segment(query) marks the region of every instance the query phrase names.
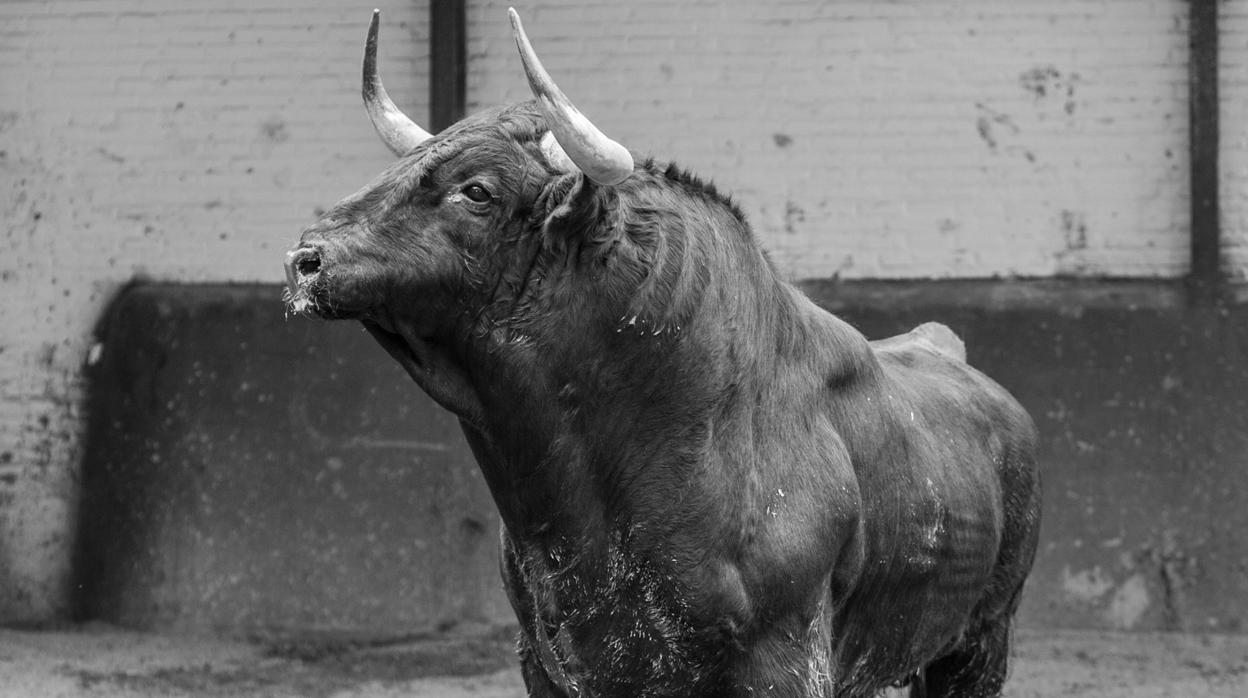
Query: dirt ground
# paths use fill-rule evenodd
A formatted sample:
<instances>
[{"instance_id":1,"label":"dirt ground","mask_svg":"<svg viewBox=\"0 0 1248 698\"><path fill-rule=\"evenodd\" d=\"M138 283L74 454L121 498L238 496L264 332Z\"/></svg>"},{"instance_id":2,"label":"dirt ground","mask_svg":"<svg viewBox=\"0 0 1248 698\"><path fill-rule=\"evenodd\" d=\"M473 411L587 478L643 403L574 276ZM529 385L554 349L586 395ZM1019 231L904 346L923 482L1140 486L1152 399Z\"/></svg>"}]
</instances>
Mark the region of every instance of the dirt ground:
<instances>
[{"instance_id":1,"label":"dirt ground","mask_svg":"<svg viewBox=\"0 0 1248 698\"><path fill-rule=\"evenodd\" d=\"M321 643L257 643L135 633L105 626L87 626L64 632L0 630L0 698L151 698L155 697L270 698L518 698L524 695L520 677L513 664L510 638L506 632L463 638L413 641L379 646ZM1128 634L1023 631L1018 634L1013 673L1005 694L1011 698L1062 696L1158 698L1248 697L1248 635Z\"/></svg>"}]
</instances>

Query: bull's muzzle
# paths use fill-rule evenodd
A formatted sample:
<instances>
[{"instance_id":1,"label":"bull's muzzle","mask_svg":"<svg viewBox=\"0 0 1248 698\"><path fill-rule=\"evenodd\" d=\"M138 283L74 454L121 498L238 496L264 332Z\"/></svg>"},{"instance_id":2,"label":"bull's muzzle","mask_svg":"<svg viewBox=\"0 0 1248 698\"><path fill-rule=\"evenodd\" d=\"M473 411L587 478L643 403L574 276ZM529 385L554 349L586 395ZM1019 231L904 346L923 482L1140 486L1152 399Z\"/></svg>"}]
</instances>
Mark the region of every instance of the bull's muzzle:
<instances>
[{"instance_id":1,"label":"bull's muzzle","mask_svg":"<svg viewBox=\"0 0 1248 698\"><path fill-rule=\"evenodd\" d=\"M318 247L303 246L286 253L286 273L288 284L286 299L291 311L298 314L315 309L316 304L310 289L320 274L322 266L322 252Z\"/></svg>"}]
</instances>

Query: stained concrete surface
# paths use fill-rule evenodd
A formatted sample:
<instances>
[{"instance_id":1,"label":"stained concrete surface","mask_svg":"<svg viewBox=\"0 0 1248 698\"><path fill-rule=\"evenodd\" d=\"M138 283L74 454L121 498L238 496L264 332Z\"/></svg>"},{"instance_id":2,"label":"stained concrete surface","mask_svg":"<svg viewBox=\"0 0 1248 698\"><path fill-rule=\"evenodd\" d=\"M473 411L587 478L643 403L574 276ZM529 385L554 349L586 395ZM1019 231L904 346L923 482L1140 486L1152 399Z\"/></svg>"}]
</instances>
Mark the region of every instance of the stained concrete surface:
<instances>
[{"instance_id":1,"label":"stained concrete surface","mask_svg":"<svg viewBox=\"0 0 1248 698\"><path fill-rule=\"evenodd\" d=\"M1025 627L1137 630L1242 632L1248 625L1248 546L1242 532L1248 525L1248 512L1242 483L1248 436L1248 305L1243 299L1217 307L1192 307L1179 284L1162 282L954 281L927 283L882 282L808 283L803 287L816 301L873 337L887 336L932 319L947 324L966 341L968 361L1014 393L1037 423L1044 494L1040 547L1018 615Z\"/></svg>"},{"instance_id":2,"label":"stained concrete surface","mask_svg":"<svg viewBox=\"0 0 1248 698\"><path fill-rule=\"evenodd\" d=\"M202 698L519 698L525 693L513 661L510 631L420 639L385 645L250 642L131 632L97 624L69 630L39 631L0 630L0 698L154 698L159 697ZM1248 694L1248 635L1144 634L1059 631L1020 631L1016 639L1016 657L1006 696L1010 698L1071 697L1126 698L1239 698Z\"/></svg>"},{"instance_id":3,"label":"stained concrete surface","mask_svg":"<svg viewBox=\"0 0 1248 698\"><path fill-rule=\"evenodd\" d=\"M284 317L277 286L144 284L120 296L101 327L98 360L93 366L78 556L75 561L76 617L153 630L185 629L233 633L270 629L371 635L374 639L445 630L462 623L506 623L513 618L497 579L497 512L453 417L432 403L358 325ZM806 283L810 296L873 337L884 337L932 319L948 324L966 340L969 360L1016 394L1039 424L1046 495L1041 545L1019 616L1022 627L1149 631L1238 632L1248 623L1248 510L1241 485L1248 432L1248 301L1212 309L1189 309L1173 283L982 282Z\"/></svg>"}]
</instances>

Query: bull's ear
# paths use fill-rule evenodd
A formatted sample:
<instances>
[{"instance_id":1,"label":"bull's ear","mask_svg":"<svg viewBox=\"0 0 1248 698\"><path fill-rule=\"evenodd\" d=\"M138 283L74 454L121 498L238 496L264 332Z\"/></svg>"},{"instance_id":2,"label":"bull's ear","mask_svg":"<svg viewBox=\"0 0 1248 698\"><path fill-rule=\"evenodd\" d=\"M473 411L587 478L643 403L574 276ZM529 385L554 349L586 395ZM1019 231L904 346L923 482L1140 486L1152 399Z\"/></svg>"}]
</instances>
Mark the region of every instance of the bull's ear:
<instances>
[{"instance_id":1,"label":"bull's ear","mask_svg":"<svg viewBox=\"0 0 1248 698\"><path fill-rule=\"evenodd\" d=\"M541 226L543 234L547 241L557 245L573 237L584 235L596 228L604 208L601 204L602 189L577 169L572 173L553 182L548 192L545 209L545 216Z\"/></svg>"},{"instance_id":2,"label":"bull's ear","mask_svg":"<svg viewBox=\"0 0 1248 698\"><path fill-rule=\"evenodd\" d=\"M566 153L552 132L547 131L540 141L540 152L548 167L565 174L552 182L546 196L545 215L541 229L548 241L557 244L592 227L595 219L601 209L598 202L601 191L592 178L588 177Z\"/></svg>"}]
</instances>

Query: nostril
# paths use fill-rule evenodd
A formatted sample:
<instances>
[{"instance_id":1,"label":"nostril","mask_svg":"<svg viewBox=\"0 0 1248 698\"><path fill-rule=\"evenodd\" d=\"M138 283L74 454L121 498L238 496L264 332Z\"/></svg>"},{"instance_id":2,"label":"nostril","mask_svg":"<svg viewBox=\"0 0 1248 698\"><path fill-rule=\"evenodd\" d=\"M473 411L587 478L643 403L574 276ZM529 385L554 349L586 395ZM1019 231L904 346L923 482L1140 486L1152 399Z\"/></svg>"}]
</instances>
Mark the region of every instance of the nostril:
<instances>
[{"instance_id":1,"label":"nostril","mask_svg":"<svg viewBox=\"0 0 1248 698\"><path fill-rule=\"evenodd\" d=\"M299 260L298 269L301 274L305 276L310 276L316 274L320 268L320 262L319 257L314 256Z\"/></svg>"},{"instance_id":2,"label":"nostril","mask_svg":"<svg viewBox=\"0 0 1248 698\"><path fill-rule=\"evenodd\" d=\"M312 249L308 249L297 252L295 260L295 266L298 272L303 276L311 276L315 275L319 272L321 265L321 259L319 251Z\"/></svg>"}]
</instances>

